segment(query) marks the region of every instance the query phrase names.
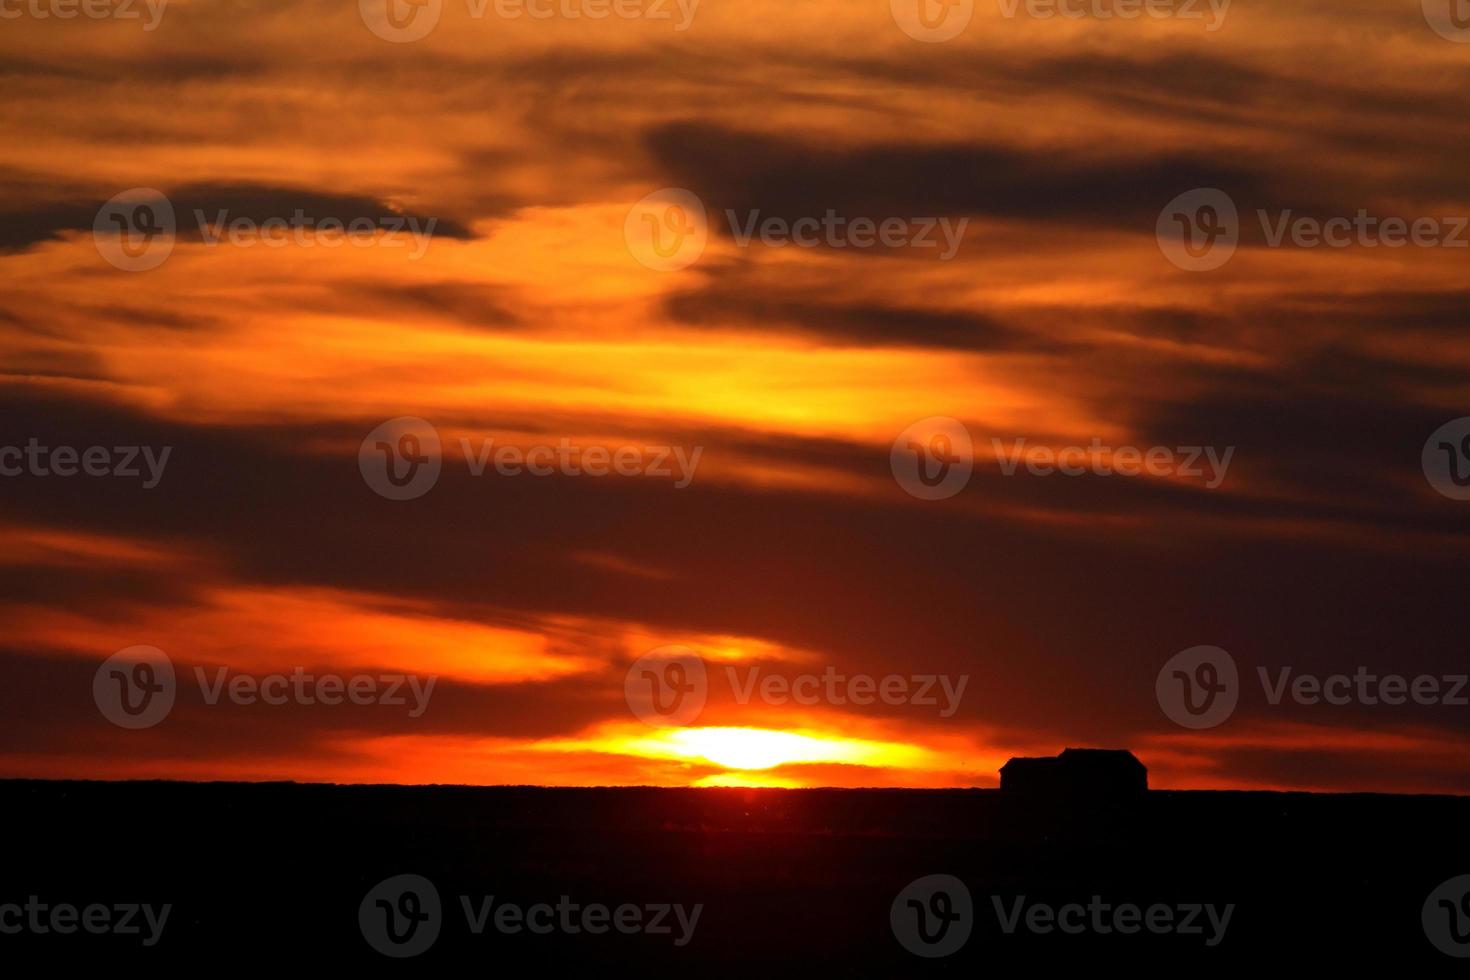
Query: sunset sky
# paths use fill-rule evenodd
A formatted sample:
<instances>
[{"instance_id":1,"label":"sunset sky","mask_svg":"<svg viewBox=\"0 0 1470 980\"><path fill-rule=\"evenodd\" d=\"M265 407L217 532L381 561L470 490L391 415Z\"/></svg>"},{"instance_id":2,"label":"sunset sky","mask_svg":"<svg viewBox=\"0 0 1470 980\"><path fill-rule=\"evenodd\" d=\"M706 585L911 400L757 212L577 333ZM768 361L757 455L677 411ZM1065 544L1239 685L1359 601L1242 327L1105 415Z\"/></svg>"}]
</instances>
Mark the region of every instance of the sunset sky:
<instances>
[{"instance_id":1,"label":"sunset sky","mask_svg":"<svg viewBox=\"0 0 1470 980\"><path fill-rule=\"evenodd\" d=\"M1005 759L1078 745L1133 748L1157 787L1470 792L1470 705L1270 705L1256 670L1449 676L1469 672L1470 503L1436 493L1420 467L1426 438L1470 409L1470 247L1270 247L1255 215L1448 217L1470 214L1470 48L1431 31L1418 0L1236 0L1216 30L1204 19L1033 18L986 0L952 40L916 41L886 0L707 0L663 18L477 17L453 0L421 40L379 38L354 0L169 0L154 30L133 19L9 17L0 22L0 446L171 447L160 478L0 476L0 776L472 783L991 787ZM243 673L409 674L438 679L421 715L388 705L208 704L194 667ZM1235 447L1226 478L1005 475L992 444ZM474 474L458 446L699 447L692 477ZM742 703L726 679L759 674L967 677L958 706ZM725 211L744 216L966 221L951 258L939 248L741 243ZM1187 731L1160 710L1154 680L1171 656L1201 644L1228 650L1245 679L1237 711L1217 728ZM92 698L98 664L135 644L164 650L180 675L177 704L161 724L130 732L107 721ZM1240 249L1214 272L1179 269L1155 240L1161 209L1194 188L1220 188L1241 210ZM889 451L909 425L938 416L960 420L974 439L974 476L949 499L919 500L896 481ZM625 679L640 656L673 644L709 665L708 705L687 727L649 725L625 700ZM365 437L401 416L427 420L443 444L438 483L416 499L388 500L358 468ZM93 227L106 201L137 187L161 192L178 220L173 250L152 270L116 268ZM639 202L672 187L703 204L702 254L674 269L638 244ZM194 212L260 221L303 213L376 222L366 240L211 241ZM384 219L435 223L421 253Z\"/></svg>"}]
</instances>

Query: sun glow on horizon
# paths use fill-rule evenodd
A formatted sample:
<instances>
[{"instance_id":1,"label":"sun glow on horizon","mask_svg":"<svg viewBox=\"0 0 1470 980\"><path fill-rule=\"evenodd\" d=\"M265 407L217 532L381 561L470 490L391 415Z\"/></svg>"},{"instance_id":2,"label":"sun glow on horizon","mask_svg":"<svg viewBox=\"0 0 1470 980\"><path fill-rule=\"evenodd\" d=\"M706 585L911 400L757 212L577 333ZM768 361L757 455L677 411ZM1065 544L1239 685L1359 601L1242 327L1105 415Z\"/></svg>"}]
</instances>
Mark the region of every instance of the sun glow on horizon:
<instances>
[{"instance_id":1,"label":"sun glow on horizon","mask_svg":"<svg viewBox=\"0 0 1470 980\"><path fill-rule=\"evenodd\" d=\"M735 771L765 770L788 764L841 764L882 767L921 768L927 754L924 749L907 744L854 738L809 731L787 731L747 727L705 727L661 730L645 736L615 736L557 745L562 748L589 749L641 757L708 762Z\"/></svg>"}]
</instances>

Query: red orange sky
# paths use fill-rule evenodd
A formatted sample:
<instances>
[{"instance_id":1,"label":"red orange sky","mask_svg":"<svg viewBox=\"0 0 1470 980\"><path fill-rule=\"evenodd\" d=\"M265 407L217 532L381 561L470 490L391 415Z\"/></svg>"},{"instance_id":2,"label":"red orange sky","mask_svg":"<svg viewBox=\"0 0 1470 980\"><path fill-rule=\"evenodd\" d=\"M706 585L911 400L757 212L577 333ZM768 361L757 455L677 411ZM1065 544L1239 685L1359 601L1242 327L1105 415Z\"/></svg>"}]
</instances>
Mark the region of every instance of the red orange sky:
<instances>
[{"instance_id":1,"label":"red orange sky","mask_svg":"<svg viewBox=\"0 0 1470 980\"><path fill-rule=\"evenodd\" d=\"M964 31L941 44L914 40L884 2L700 2L684 30L665 20L475 17L453 0L424 38L397 44L373 35L354 2L170 0L159 23L21 16L0 24L0 269L0 445L171 447L157 487L119 478L0 477L0 776L668 785L994 786L1005 758L1083 744L1134 748L1159 786L1470 792L1470 707L1270 704L1255 689L1225 726L1197 733L1174 726L1155 702L1155 674L1179 650L1205 643L1229 650L1253 684L1257 669L1461 674L1470 505L1435 494L1419 469L1424 438L1470 408L1468 253L1454 248L1271 249L1252 239L1219 271L1192 274L1166 261L1154 237L1159 208L1194 186L1226 187L1245 213L1449 215L1470 213L1464 171L1470 48L1435 35L1415 1L1234 3L1218 31L1192 20L1014 19L982 0ZM1226 481L1004 476L990 440L1039 446L1235 446ZM410 674L437 679L428 708L207 703L193 669L242 673ZM721 227L723 213L965 219L957 251L744 245ZM475 475L459 446L700 447L688 486L655 476ZM423 254L384 242L209 243L193 215L289 216L307 213L436 220ZM777 676L966 677L959 705L742 702L728 682L752 667ZM138 643L162 649L179 669L179 701L162 724L127 732L98 712L91 681L102 660ZM894 481L889 448L911 422L959 418L976 439L974 478L950 500L917 500ZM91 230L99 207L128 188L156 188L173 203L181 231L165 262L144 272L109 265ZM688 727L650 725L628 707L623 681L638 657L674 643L710 664L709 705ZM362 440L383 421L428 419L442 442L442 475L423 497L388 500L359 473ZM635 202L662 188L686 188L709 210L704 254L686 268L655 269L624 234Z\"/></svg>"}]
</instances>

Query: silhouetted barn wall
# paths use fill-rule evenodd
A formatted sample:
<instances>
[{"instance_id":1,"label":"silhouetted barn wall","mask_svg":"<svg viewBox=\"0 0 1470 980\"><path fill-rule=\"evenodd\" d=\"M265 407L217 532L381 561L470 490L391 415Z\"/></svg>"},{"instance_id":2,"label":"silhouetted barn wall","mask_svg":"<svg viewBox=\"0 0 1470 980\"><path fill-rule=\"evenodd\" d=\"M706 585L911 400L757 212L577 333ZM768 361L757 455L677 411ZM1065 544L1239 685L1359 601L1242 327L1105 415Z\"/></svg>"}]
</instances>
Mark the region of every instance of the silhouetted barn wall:
<instances>
[{"instance_id":1,"label":"silhouetted barn wall","mask_svg":"<svg viewBox=\"0 0 1470 980\"><path fill-rule=\"evenodd\" d=\"M1055 758L1013 758L1000 769L1001 790L1032 793L1059 793L1089 795L1118 795L1140 793L1147 791L1147 770L1132 753L1124 750L1072 749L1068 748Z\"/></svg>"}]
</instances>

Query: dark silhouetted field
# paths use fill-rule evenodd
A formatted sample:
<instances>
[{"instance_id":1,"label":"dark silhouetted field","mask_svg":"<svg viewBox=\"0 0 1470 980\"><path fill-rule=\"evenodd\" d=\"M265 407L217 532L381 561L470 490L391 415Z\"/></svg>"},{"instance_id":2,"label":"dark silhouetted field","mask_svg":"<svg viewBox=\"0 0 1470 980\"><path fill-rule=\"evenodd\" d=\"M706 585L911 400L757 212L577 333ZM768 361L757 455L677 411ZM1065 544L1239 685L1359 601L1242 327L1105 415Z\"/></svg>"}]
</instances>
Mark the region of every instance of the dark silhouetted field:
<instances>
[{"instance_id":1,"label":"dark silhouetted field","mask_svg":"<svg viewBox=\"0 0 1470 980\"><path fill-rule=\"evenodd\" d=\"M1435 886L1470 869L1463 841L1470 822L1470 798L1155 791L1136 803L1103 808L1024 800L991 791L572 789L13 781L0 784L0 802L10 831L0 902L173 906L157 944L145 949L140 935L0 935L0 949L26 947L63 960L95 954L111 962L250 963L295 971L310 965L397 966L369 946L359 924L359 905L378 881L405 873L431 880L443 904L438 938L404 968L473 970L477 976L548 975L557 968L640 969L645 976L902 976L934 971L965 977L1061 964L1270 970L1289 964L1402 963L1405 976L1464 969L1426 940L1420 909ZM1009 910L1024 895L1026 904L1079 902L1235 906L1222 939L1211 948L1207 922L1202 935L1003 932L993 899ZM477 909L487 896L526 908L541 903L703 906L688 943L677 947L678 926L662 935L471 932L460 896ZM973 932L961 950L943 959L922 959L903 948L890 925L890 905L910 881L944 873L964 881L974 903Z\"/></svg>"}]
</instances>

